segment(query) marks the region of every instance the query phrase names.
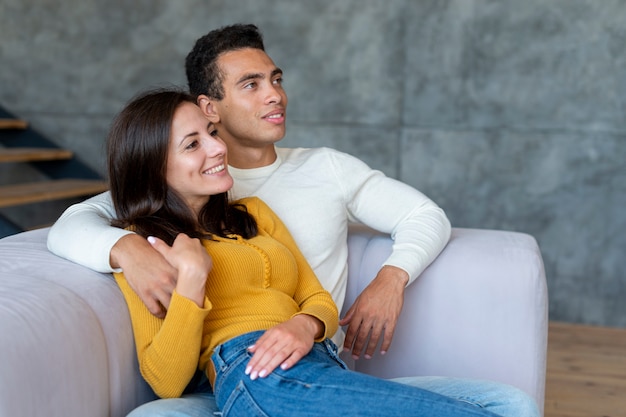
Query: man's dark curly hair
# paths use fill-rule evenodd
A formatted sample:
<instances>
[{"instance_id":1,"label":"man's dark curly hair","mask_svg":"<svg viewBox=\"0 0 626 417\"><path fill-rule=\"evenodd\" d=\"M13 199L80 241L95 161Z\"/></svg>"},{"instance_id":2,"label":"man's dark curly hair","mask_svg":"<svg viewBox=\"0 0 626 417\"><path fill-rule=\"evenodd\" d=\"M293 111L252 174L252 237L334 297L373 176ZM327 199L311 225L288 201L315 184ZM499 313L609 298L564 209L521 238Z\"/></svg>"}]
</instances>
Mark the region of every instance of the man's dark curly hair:
<instances>
[{"instance_id":1,"label":"man's dark curly hair","mask_svg":"<svg viewBox=\"0 0 626 417\"><path fill-rule=\"evenodd\" d=\"M218 101L224 99L223 76L217 64L218 57L225 52L247 48L259 49L265 51L262 35L257 27L252 24L235 24L217 29L210 32L197 40L193 48L186 57L185 66L190 93L196 97L203 94Z\"/></svg>"}]
</instances>

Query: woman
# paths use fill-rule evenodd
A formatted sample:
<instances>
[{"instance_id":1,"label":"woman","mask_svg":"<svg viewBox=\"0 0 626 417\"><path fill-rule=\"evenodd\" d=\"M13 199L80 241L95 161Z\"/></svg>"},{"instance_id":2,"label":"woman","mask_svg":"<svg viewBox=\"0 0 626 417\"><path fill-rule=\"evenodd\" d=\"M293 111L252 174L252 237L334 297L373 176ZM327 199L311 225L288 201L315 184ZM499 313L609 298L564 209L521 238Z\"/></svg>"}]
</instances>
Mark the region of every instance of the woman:
<instances>
[{"instance_id":1,"label":"woman","mask_svg":"<svg viewBox=\"0 0 626 417\"><path fill-rule=\"evenodd\" d=\"M328 338L338 329L338 312L328 292L323 289L283 224L263 202L256 198L247 198L230 204L227 195L233 181L227 171L227 150L213 126L195 104L194 98L182 92L161 90L147 93L133 100L116 118L108 138L108 164L112 198L118 215L117 226L131 228L149 240L178 271L177 284L165 320L154 317L127 284L122 273L115 274L129 306L142 375L160 397L176 397L202 386L189 383L198 369L205 375L225 416L346 416L494 416L477 407L420 389L349 371L338 357L336 348Z\"/></svg>"}]
</instances>

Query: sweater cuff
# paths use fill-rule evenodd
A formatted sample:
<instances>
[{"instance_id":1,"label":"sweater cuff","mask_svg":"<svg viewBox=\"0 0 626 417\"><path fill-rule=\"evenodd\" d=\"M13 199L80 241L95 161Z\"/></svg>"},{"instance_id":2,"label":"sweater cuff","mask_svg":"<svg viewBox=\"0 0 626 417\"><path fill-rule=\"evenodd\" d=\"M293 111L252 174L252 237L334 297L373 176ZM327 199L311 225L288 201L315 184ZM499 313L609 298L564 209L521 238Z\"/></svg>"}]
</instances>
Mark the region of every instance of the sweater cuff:
<instances>
[{"instance_id":1,"label":"sweater cuff","mask_svg":"<svg viewBox=\"0 0 626 417\"><path fill-rule=\"evenodd\" d=\"M315 342L320 342L324 340L333 336L338 328L338 318L335 318L335 320L329 319L326 314L317 314L314 310L310 310L305 311L301 311L293 315L292 318L301 315L307 315L315 318L319 320L324 328L321 337L315 338Z\"/></svg>"},{"instance_id":2,"label":"sweater cuff","mask_svg":"<svg viewBox=\"0 0 626 417\"><path fill-rule=\"evenodd\" d=\"M212 308L212 304L209 299L205 296L202 309L196 303L188 298L181 295L174 289L168 310L168 315L170 311L174 311L176 315L181 315L186 317L199 315L204 319L204 318Z\"/></svg>"}]
</instances>

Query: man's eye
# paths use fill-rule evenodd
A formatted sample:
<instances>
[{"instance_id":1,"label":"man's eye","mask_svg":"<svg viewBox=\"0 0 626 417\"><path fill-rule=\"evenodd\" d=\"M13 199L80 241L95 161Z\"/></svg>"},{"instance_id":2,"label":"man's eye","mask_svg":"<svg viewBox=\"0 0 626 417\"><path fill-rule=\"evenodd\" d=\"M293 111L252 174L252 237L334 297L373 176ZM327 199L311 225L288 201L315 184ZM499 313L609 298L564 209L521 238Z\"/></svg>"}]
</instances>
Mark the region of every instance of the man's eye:
<instances>
[{"instance_id":1,"label":"man's eye","mask_svg":"<svg viewBox=\"0 0 626 417\"><path fill-rule=\"evenodd\" d=\"M256 85L256 83L255 82L251 82L249 83L244 85L245 90L246 89L250 89L255 87Z\"/></svg>"},{"instance_id":2,"label":"man's eye","mask_svg":"<svg viewBox=\"0 0 626 417\"><path fill-rule=\"evenodd\" d=\"M273 81L273 83L278 85L282 85L283 81L283 78L281 77L277 78Z\"/></svg>"}]
</instances>

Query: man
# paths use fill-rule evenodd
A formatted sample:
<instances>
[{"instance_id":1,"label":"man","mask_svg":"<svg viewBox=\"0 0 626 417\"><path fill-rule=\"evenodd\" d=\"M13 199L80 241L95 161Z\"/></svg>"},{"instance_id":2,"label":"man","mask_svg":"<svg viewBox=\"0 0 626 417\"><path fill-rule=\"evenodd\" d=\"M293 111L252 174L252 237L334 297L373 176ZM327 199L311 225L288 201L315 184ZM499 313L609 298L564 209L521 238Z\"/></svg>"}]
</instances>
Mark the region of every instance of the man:
<instances>
[{"instance_id":1,"label":"man","mask_svg":"<svg viewBox=\"0 0 626 417\"><path fill-rule=\"evenodd\" d=\"M299 150L277 149L273 145L284 137L287 97L282 87L282 73L264 51L261 37L254 39L254 46L221 53L223 47L236 38L248 42L247 27L234 27L221 33L222 40L211 35L200 40L187 59L186 67L191 93L198 96L198 104L215 123L219 133L228 146L230 171L235 179L233 198L256 194L273 208L291 230L299 246L339 307L343 306L347 277L347 229L349 220L359 221L394 236L395 244L393 254L351 308L341 324L347 326L345 345L358 358L365 348L365 357L371 357L380 338L382 353L388 350L402 305L405 286L416 278L436 257L445 246L450 236L450 224L442 210L417 190L372 170L356 158L327 149ZM118 239L129 232L110 229L106 220L89 211L77 211L88 206L80 205L68 210L51 231L49 243L52 251L97 270L109 271L109 252L111 266L123 268L133 287L153 313L162 315L169 302L176 272L154 251L134 234ZM102 234L95 229L83 236L77 226L106 228ZM89 213L94 220L72 220ZM367 347L365 343L370 332L372 336ZM98 257L95 264L89 260L93 256ZM113 216L112 209L105 215ZM204 76L212 70L214 75Z\"/></svg>"},{"instance_id":2,"label":"man","mask_svg":"<svg viewBox=\"0 0 626 417\"><path fill-rule=\"evenodd\" d=\"M343 345L355 358L372 356L380 340L382 355L389 349L403 302L404 289L431 263L445 246L450 236L450 224L442 210L419 191L371 169L354 157L329 149L283 149L274 145L285 136L287 97L282 85L282 72L265 52L261 35L254 25L233 25L211 32L198 40L186 60L186 69L191 93L198 97L198 105L214 124L229 150L229 169L235 181L232 195L235 199L252 194L260 197L281 217L324 286L332 295L339 308L344 304L347 276L347 231L349 221L358 221L394 237L394 250L378 273L349 309L339 324L347 327ZM122 268L128 281L154 315L164 315L174 286L176 272L145 240L134 234L109 227L107 218L115 216L108 194L104 194L69 208L51 230L48 243L50 249L59 255L100 271ZM476 390L511 396L520 395L504 387L500 390L493 384ZM517 402L511 415L537 415L524 413ZM462 398L477 398L463 392ZM342 335L336 335L335 340L341 343ZM438 391L436 384L427 388Z\"/></svg>"}]
</instances>

